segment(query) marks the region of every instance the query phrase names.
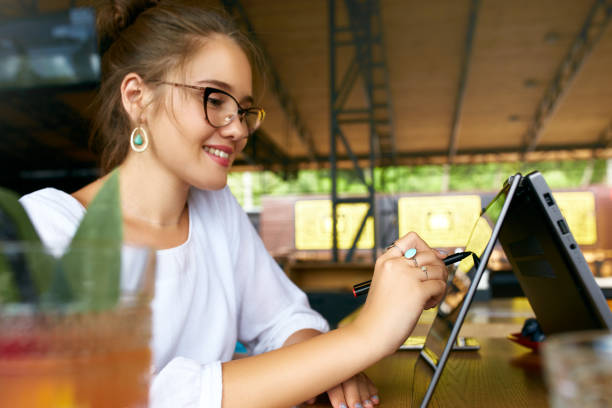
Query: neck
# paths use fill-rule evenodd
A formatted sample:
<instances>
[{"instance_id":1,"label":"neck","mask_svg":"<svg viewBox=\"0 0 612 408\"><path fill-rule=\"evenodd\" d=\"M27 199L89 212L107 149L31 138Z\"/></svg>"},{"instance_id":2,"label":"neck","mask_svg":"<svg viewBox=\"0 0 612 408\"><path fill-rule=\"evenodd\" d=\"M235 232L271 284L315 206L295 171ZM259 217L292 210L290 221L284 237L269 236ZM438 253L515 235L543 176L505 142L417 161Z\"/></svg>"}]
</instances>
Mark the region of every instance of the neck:
<instances>
[{"instance_id":1,"label":"neck","mask_svg":"<svg viewBox=\"0 0 612 408\"><path fill-rule=\"evenodd\" d=\"M120 189L122 210L125 218L138 221L159 228L179 225L186 212L189 186L161 169L151 166L146 167L137 161L127 160L121 166Z\"/></svg>"}]
</instances>

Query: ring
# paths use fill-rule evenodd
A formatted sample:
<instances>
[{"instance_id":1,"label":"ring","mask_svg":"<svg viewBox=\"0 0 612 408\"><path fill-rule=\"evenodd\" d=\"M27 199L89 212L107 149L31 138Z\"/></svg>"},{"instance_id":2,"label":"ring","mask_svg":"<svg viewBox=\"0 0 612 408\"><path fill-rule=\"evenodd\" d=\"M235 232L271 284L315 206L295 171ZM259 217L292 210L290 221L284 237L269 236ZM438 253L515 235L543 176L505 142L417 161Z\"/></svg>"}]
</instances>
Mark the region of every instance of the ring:
<instances>
[{"instance_id":1,"label":"ring","mask_svg":"<svg viewBox=\"0 0 612 408\"><path fill-rule=\"evenodd\" d=\"M415 257L411 259L414 260L415 264L415 267L419 267L417 260L417 258Z\"/></svg>"},{"instance_id":2,"label":"ring","mask_svg":"<svg viewBox=\"0 0 612 408\"><path fill-rule=\"evenodd\" d=\"M387 246L385 250L387 251L393 248L394 247L398 249L401 253L405 253L404 252L396 243L397 242L393 242L391 245Z\"/></svg>"},{"instance_id":3,"label":"ring","mask_svg":"<svg viewBox=\"0 0 612 408\"><path fill-rule=\"evenodd\" d=\"M404 257L407 259L410 259L416 256L417 250L414 248L410 248L404 253Z\"/></svg>"},{"instance_id":4,"label":"ring","mask_svg":"<svg viewBox=\"0 0 612 408\"><path fill-rule=\"evenodd\" d=\"M421 266L421 270L425 273L427 281L429 279L428 276L428 272L426 266Z\"/></svg>"}]
</instances>

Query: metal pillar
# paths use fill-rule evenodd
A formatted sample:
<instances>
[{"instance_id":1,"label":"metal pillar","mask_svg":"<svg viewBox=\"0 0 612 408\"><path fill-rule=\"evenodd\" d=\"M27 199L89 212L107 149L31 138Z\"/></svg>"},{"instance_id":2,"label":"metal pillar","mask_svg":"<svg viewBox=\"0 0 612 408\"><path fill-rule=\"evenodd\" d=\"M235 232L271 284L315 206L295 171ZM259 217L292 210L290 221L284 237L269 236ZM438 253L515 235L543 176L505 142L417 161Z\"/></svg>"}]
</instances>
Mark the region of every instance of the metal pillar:
<instances>
[{"instance_id":1,"label":"metal pillar","mask_svg":"<svg viewBox=\"0 0 612 408\"><path fill-rule=\"evenodd\" d=\"M351 261L358 241L369 217L375 215L374 165L393 164L395 153L392 120L392 112L388 73L384 56L382 28L379 0L328 0L329 12L330 86L330 173L332 184L331 198L332 202L332 256L335 263L338 259L337 205L347 203L368 203L368 210L362 221L345 259L346 263ZM338 196L337 185L337 176L338 138L352 162L356 175L368 190L368 195L364 197L343 198ZM343 130L342 125L357 123L369 125L369 177L367 177ZM346 102L361 77L365 93L365 100L362 107L346 109ZM352 50L352 58L343 73L338 72L340 53L347 49ZM372 261L376 259L376 249L379 245L376 241L372 249ZM347 23L341 23L339 16L345 14Z\"/></svg>"}]
</instances>

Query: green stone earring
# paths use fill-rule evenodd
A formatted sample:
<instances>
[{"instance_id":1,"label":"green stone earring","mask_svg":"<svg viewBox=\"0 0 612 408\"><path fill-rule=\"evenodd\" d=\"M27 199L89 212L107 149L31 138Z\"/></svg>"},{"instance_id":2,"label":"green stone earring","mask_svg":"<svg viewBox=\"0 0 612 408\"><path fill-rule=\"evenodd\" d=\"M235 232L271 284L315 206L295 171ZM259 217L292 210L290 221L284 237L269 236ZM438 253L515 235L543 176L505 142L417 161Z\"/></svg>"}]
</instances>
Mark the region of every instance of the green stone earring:
<instances>
[{"instance_id":1,"label":"green stone earring","mask_svg":"<svg viewBox=\"0 0 612 408\"><path fill-rule=\"evenodd\" d=\"M130 138L130 145L133 150L138 153L143 152L147 149L148 145L148 137L146 132L144 128L138 125L132 132Z\"/></svg>"}]
</instances>

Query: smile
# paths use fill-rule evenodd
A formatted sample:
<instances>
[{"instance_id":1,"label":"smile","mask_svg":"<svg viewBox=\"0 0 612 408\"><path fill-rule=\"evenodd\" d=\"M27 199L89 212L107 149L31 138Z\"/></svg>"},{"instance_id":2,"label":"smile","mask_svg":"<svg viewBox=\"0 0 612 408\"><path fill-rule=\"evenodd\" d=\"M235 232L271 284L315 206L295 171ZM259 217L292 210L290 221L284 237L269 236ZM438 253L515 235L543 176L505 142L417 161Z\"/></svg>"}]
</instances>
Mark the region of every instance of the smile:
<instances>
[{"instance_id":1,"label":"smile","mask_svg":"<svg viewBox=\"0 0 612 408\"><path fill-rule=\"evenodd\" d=\"M213 148L206 146L204 146L203 149L208 153L216 156L222 158L227 159L229 158L229 154L225 152L218 149Z\"/></svg>"}]
</instances>

